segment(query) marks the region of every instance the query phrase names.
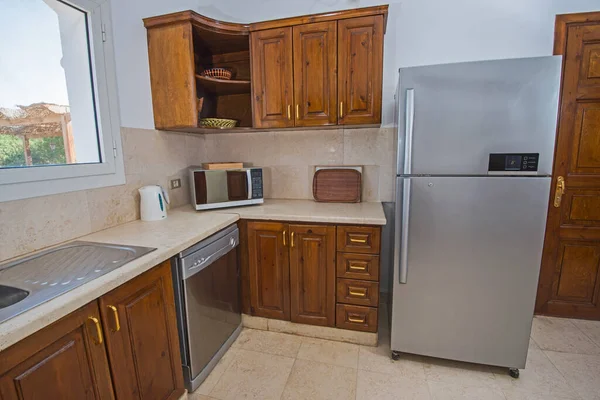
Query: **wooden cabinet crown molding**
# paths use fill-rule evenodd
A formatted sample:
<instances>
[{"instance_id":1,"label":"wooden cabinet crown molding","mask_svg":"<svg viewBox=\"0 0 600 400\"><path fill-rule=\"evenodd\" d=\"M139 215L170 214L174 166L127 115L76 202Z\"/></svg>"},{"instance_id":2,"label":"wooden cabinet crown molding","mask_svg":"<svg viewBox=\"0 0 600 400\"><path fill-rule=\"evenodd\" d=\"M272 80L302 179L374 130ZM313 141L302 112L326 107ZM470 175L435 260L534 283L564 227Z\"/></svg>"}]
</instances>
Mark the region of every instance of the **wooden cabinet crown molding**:
<instances>
[{"instance_id":1,"label":"wooden cabinet crown molding","mask_svg":"<svg viewBox=\"0 0 600 400\"><path fill-rule=\"evenodd\" d=\"M316 14L306 15L259 22L250 24L249 29L251 32L261 30L285 27L310 23L333 21L343 19L379 15L383 15L384 19L383 29L385 33L387 23L388 9L388 5L381 5L376 6L345 10L334 11Z\"/></svg>"},{"instance_id":2,"label":"wooden cabinet crown molding","mask_svg":"<svg viewBox=\"0 0 600 400\"><path fill-rule=\"evenodd\" d=\"M231 34L248 35L250 25L246 24L227 22L216 20L197 13L191 10L187 10L163 15L145 18L143 19L144 25L147 29L184 22L190 22L194 25L198 25L207 28L211 28L216 32L227 34Z\"/></svg>"}]
</instances>

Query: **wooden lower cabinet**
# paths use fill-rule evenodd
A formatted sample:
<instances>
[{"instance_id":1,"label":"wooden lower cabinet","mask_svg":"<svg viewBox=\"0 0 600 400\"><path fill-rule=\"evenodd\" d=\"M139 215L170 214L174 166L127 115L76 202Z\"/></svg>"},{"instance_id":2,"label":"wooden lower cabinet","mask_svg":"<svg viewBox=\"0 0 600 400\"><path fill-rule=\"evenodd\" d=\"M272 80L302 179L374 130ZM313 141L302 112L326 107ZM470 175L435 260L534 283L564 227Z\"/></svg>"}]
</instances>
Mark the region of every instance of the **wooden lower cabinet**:
<instances>
[{"instance_id":1,"label":"wooden lower cabinet","mask_svg":"<svg viewBox=\"0 0 600 400\"><path fill-rule=\"evenodd\" d=\"M0 353L0 399L6 400L21 399L102 399L177 400L185 393L184 389L175 312L170 262L165 262L26 338Z\"/></svg>"},{"instance_id":2,"label":"wooden lower cabinet","mask_svg":"<svg viewBox=\"0 0 600 400\"><path fill-rule=\"evenodd\" d=\"M114 399L112 382L100 325L100 315L97 302L94 301L7 349L0 353L0 398L4 400L23 399L70 399L74 400L87 399Z\"/></svg>"},{"instance_id":3,"label":"wooden lower cabinet","mask_svg":"<svg viewBox=\"0 0 600 400\"><path fill-rule=\"evenodd\" d=\"M184 389L179 346L170 261L168 260L101 297L99 303L104 325L104 331L116 397L120 399L177 399L184 393Z\"/></svg>"},{"instance_id":4,"label":"wooden lower cabinet","mask_svg":"<svg viewBox=\"0 0 600 400\"><path fill-rule=\"evenodd\" d=\"M247 227L241 235L242 267L242 291L245 311L255 316L285 320L299 323L373 332L377 332L377 318L379 298L379 273L380 227L354 226L343 226L262 221L242 221L241 226Z\"/></svg>"},{"instance_id":5,"label":"wooden lower cabinet","mask_svg":"<svg viewBox=\"0 0 600 400\"><path fill-rule=\"evenodd\" d=\"M293 237L290 242L291 246L290 253L291 322L335 327L335 226L303 225L289 225L289 232Z\"/></svg>"},{"instance_id":6,"label":"wooden lower cabinet","mask_svg":"<svg viewBox=\"0 0 600 400\"><path fill-rule=\"evenodd\" d=\"M289 229L287 224L276 222L248 222L247 227L248 267L249 277L251 313L256 316L286 320L290 320L290 288L289 265Z\"/></svg>"}]
</instances>

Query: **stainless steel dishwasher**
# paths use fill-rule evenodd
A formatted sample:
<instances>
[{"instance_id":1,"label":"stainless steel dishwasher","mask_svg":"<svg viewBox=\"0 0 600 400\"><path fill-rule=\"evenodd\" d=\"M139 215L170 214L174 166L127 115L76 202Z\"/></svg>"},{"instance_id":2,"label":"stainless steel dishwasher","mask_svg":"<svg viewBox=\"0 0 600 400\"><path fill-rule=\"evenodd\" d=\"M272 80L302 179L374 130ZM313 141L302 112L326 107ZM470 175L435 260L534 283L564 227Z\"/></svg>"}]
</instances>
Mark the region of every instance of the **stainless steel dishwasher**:
<instances>
[{"instance_id":1,"label":"stainless steel dishwasher","mask_svg":"<svg viewBox=\"0 0 600 400\"><path fill-rule=\"evenodd\" d=\"M237 337L241 330L240 280L237 247L239 243L239 230L235 224L215 234L182 252L172 259L172 267L184 379L188 391L192 392L202 383Z\"/></svg>"}]
</instances>

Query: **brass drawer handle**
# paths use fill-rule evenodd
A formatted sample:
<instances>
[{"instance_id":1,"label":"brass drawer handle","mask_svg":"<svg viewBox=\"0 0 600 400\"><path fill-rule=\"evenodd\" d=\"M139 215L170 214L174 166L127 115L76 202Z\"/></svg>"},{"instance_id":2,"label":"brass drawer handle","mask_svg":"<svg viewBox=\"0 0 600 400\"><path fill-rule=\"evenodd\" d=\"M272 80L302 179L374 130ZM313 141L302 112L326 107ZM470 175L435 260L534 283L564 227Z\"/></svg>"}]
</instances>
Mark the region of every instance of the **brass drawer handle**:
<instances>
[{"instance_id":1,"label":"brass drawer handle","mask_svg":"<svg viewBox=\"0 0 600 400\"><path fill-rule=\"evenodd\" d=\"M115 328L114 329L110 328L115 332L118 332L120 329L120 323L119 318L118 311L116 307L112 305L108 305L107 307L111 310L112 310L114 318L114 324Z\"/></svg>"},{"instance_id":2,"label":"brass drawer handle","mask_svg":"<svg viewBox=\"0 0 600 400\"><path fill-rule=\"evenodd\" d=\"M103 339L102 330L98 318L91 316L89 316L88 319L94 323L96 328L96 333L97 337L96 337L95 341L97 344L101 344L103 343Z\"/></svg>"},{"instance_id":3,"label":"brass drawer handle","mask_svg":"<svg viewBox=\"0 0 600 400\"><path fill-rule=\"evenodd\" d=\"M367 270L367 266L365 265L361 265L350 263L349 268L350 270L361 271L365 271Z\"/></svg>"},{"instance_id":4,"label":"brass drawer handle","mask_svg":"<svg viewBox=\"0 0 600 400\"><path fill-rule=\"evenodd\" d=\"M349 295L354 296L361 297L365 297L366 295L366 289L360 288L355 288L349 287Z\"/></svg>"},{"instance_id":5,"label":"brass drawer handle","mask_svg":"<svg viewBox=\"0 0 600 400\"><path fill-rule=\"evenodd\" d=\"M362 239L352 238L351 236L350 240L351 242L356 243L360 243L365 244L367 243L367 239L366 238Z\"/></svg>"},{"instance_id":6,"label":"brass drawer handle","mask_svg":"<svg viewBox=\"0 0 600 400\"><path fill-rule=\"evenodd\" d=\"M353 317L349 317L348 320L349 322L356 323L365 323L366 317L358 318Z\"/></svg>"},{"instance_id":7,"label":"brass drawer handle","mask_svg":"<svg viewBox=\"0 0 600 400\"><path fill-rule=\"evenodd\" d=\"M287 233L285 229L283 232L283 243L284 247L287 246L286 239L286 237Z\"/></svg>"},{"instance_id":8,"label":"brass drawer handle","mask_svg":"<svg viewBox=\"0 0 600 400\"><path fill-rule=\"evenodd\" d=\"M287 116L288 120L291 120L291 105L288 105L287 108Z\"/></svg>"},{"instance_id":9,"label":"brass drawer handle","mask_svg":"<svg viewBox=\"0 0 600 400\"><path fill-rule=\"evenodd\" d=\"M339 117L342 118L343 118L343 102L340 102L339 107L339 115L340 113Z\"/></svg>"},{"instance_id":10,"label":"brass drawer handle","mask_svg":"<svg viewBox=\"0 0 600 400\"><path fill-rule=\"evenodd\" d=\"M300 118L299 108L299 104L296 104L296 120L299 120Z\"/></svg>"},{"instance_id":11,"label":"brass drawer handle","mask_svg":"<svg viewBox=\"0 0 600 400\"><path fill-rule=\"evenodd\" d=\"M291 246L293 249L294 245L294 232L292 232L291 235Z\"/></svg>"}]
</instances>

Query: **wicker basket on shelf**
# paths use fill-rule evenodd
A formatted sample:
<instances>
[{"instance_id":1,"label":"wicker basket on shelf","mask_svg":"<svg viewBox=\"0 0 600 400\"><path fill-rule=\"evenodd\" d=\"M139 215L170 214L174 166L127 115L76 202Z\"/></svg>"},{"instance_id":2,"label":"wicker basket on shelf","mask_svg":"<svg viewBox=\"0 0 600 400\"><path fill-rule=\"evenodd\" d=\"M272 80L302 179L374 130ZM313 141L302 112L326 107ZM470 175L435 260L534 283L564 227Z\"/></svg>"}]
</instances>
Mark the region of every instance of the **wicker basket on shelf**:
<instances>
[{"instance_id":1,"label":"wicker basket on shelf","mask_svg":"<svg viewBox=\"0 0 600 400\"><path fill-rule=\"evenodd\" d=\"M221 118L201 118L199 121L199 125L202 127L219 129L223 129L232 128L236 126L237 120Z\"/></svg>"},{"instance_id":2,"label":"wicker basket on shelf","mask_svg":"<svg viewBox=\"0 0 600 400\"><path fill-rule=\"evenodd\" d=\"M216 79L229 80L232 78L232 71L229 70L225 68L211 68L203 71L201 75L204 76L214 78Z\"/></svg>"}]
</instances>

